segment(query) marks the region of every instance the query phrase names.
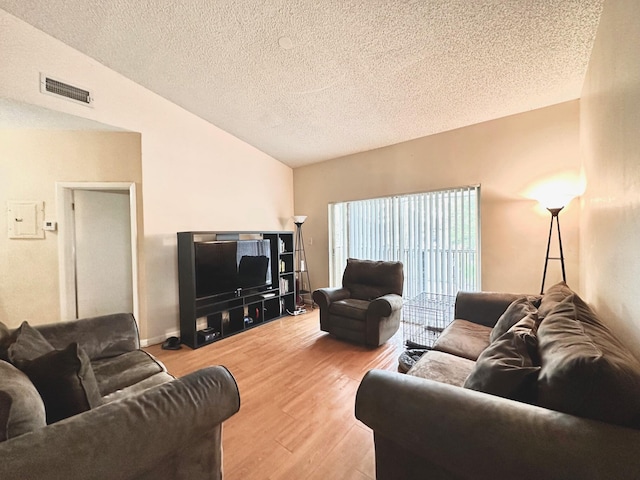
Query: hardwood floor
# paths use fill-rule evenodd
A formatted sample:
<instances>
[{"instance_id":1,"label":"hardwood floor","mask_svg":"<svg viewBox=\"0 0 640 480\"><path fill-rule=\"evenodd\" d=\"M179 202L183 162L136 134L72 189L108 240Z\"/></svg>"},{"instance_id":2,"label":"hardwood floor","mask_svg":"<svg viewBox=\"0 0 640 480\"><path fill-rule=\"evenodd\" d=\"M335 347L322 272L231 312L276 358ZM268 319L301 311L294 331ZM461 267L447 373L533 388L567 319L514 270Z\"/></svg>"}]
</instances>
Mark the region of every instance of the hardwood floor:
<instances>
[{"instance_id":1,"label":"hardwood floor","mask_svg":"<svg viewBox=\"0 0 640 480\"><path fill-rule=\"evenodd\" d=\"M161 360L172 374L181 376L205 366L219 364L224 365L234 374L239 386L241 401L240 412L225 422L223 437L225 480L300 480L304 479L341 480L375 479L373 433L354 418L355 393L364 374L372 368L397 370L397 360L402 350L402 335L401 330L386 344L377 349L370 349L338 340L319 330L318 309L299 316L284 318L195 350L185 347L177 351L163 351L158 344L145 349Z\"/></svg>"}]
</instances>

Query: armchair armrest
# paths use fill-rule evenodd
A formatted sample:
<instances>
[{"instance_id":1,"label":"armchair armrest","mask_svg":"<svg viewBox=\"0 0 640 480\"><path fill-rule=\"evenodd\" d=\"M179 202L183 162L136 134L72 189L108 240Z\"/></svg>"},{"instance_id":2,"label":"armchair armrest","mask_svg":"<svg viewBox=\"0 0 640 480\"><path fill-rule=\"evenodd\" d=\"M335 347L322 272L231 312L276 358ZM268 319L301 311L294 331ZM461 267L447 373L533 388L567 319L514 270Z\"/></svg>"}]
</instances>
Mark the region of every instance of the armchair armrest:
<instances>
[{"instance_id":1,"label":"armchair armrest","mask_svg":"<svg viewBox=\"0 0 640 480\"><path fill-rule=\"evenodd\" d=\"M184 377L152 388L134 396L110 403L18 437L0 443L0 478L5 480L30 479L47 480L81 478L87 480L150 478L174 478L170 470L159 476L145 476L150 472L167 466L166 458L176 457L180 467L187 471L200 467L199 474L190 478L221 478L220 472L210 471L211 465L221 466L221 452L206 444L206 439L219 438L221 423L239 410L240 403L238 389L233 377L226 368L218 366L200 370ZM189 478L183 472L175 478ZM200 459L194 452L203 452Z\"/></svg>"},{"instance_id":2,"label":"armchair armrest","mask_svg":"<svg viewBox=\"0 0 640 480\"><path fill-rule=\"evenodd\" d=\"M380 317L389 317L393 312L401 309L403 305L403 300L401 296L394 294L387 294L371 301L368 308L368 314Z\"/></svg>"},{"instance_id":3,"label":"armchair armrest","mask_svg":"<svg viewBox=\"0 0 640 480\"><path fill-rule=\"evenodd\" d=\"M393 445L423 472L437 471L450 478L476 480L517 479L629 479L636 478L640 469L640 458L636 451L640 436L640 431L586 419L426 379L390 372L372 370L364 377L358 391L356 401L356 417L373 429L376 437L376 447ZM403 468L396 459L385 459L383 451L376 451L376 461L395 461L396 473ZM378 473L386 471L384 465L377 465ZM388 477L381 475L380 480Z\"/></svg>"},{"instance_id":4,"label":"armchair armrest","mask_svg":"<svg viewBox=\"0 0 640 480\"><path fill-rule=\"evenodd\" d=\"M321 288L314 291L312 296L314 301L321 307L327 307L333 302L345 299L350 297L350 292L348 289L341 287L336 287L334 288Z\"/></svg>"}]
</instances>

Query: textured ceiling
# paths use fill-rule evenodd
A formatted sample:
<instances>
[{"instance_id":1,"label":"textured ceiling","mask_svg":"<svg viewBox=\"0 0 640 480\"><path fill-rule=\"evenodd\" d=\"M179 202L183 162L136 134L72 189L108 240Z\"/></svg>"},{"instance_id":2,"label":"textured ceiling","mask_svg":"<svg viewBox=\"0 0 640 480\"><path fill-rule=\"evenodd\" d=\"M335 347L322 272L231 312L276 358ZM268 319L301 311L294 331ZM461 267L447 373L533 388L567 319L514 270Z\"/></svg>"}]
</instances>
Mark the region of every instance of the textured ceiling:
<instances>
[{"instance_id":1,"label":"textured ceiling","mask_svg":"<svg viewBox=\"0 0 640 480\"><path fill-rule=\"evenodd\" d=\"M260 0L144 0L0 0L1 8L287 164L294 167L396 143L500 117L579 98L599 18L603 0Z\"/></svg>"}]
</instances>

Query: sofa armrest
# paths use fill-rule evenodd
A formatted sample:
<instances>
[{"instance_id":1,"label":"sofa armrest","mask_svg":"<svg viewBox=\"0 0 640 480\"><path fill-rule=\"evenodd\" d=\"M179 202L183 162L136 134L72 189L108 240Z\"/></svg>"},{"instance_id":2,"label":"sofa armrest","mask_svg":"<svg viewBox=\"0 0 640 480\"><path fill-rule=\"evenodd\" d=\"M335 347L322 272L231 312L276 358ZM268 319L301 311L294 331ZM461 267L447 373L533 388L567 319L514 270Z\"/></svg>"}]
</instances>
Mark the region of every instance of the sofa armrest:
<instances>
[{"instance_id":1,"label":"sofa armrest","mask_svg":"<svg viewBox=\"0 0 640 480\"><path fill-rule=\"evenodd\" d=\"M640 439L640 431L590 420L450 385L398 373L373 370L365 376L358 391L356 401L356 417L374 430L377 445L393 444L426 474L430 469L447 474L440 478L473 479L564 479L636 479L640 468L640 457L636 452ZM376 463L381 455L384 462L384 452L376 451ZM379 480L385 480L386 476L378 476Z\"/></svg>"},{"instance_id":2,"label":"sofa armrest","mask_svg":"<svg viewBox=\"0 0 640 480\"><path fill-rule=\"evenodd\" d=\"M30 479L47 480L81 478L85 480L146 478L145 473L163 465L166 458L178 455L187 456L224 421L239 410L240 403L237 384L227 368L217 366L200 370L184 377L152 388L134 396L110 403L18 437L0 443L0 477L4 480ZM221 454L213 448L201 450L211 457ZM220 474L210 473L192 478L220 478ZM201 466L206 463L207 459L201 459Z\"/></svg>"},{"instance_id":3,"label":"sofa armrest","mask_svg":"<svg viewBox=\"0 0 640 480\"><path fill-rule=\"evenodd\" d=\"M137 324L132 314L128 313L113 314L42 325L34 327L57 349L63 349L72 342L77 342L85 351L91 360L120 355L140 348L139 335Z\"/></svg>"},{"instance_id":4,"label":"sofa armrest","mask_svg":"<svg viewBox=\"0 0 640 480\"><path fill-rule=\"evenodd\" d=\"M456 297L454 319L463 319L478 324L487 326L493 328L499 318L511 303L525 294L521 294L490 292L469 292L459 291Z\"/></svg>"},{"instance_id":5,"label":"sofa armrest","mask_svg":"<svg viewBox=\"0 0 640 480\"><path fill-rule=\"evenodd\" d=\"M368 314L378 317L389 317L393 312L401 309L403 305L403 300L401 296L394 294L387 294L371 301L368 308Z\"/></svg>"}]
</instances>

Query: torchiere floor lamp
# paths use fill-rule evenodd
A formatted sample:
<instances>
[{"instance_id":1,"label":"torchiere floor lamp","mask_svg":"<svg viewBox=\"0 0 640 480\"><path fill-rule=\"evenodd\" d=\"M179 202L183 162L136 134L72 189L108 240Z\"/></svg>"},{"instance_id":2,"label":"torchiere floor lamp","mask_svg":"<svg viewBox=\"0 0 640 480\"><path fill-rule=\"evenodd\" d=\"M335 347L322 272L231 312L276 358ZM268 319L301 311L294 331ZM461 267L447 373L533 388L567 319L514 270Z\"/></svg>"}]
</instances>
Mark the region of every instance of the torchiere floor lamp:
<instances>
[{"instance_id":1,"label":"torchiere floor lamp","mask_svg":"<svg viewBox=\"0 0 640 480\"><path fill-rule=\"evenodd\" d=\"M565 206L561 206L559 207L547 207L547 209L551 214L551 219L548 240L543 274L542 283L540 294L544 294L544 288L548 264L548 260L560 260L561 264L563 281L566 281L566 277L564 259L562 244L559 221L559 213ZM554 219L555 219L557 227L559 248L560 257L550 257L550 247L553 229Z\"/></svg>"},{"instance_id":2,"label":"torchiere floor lamp","mask_svg":"<svg viewBox=\"0 0 640 480\"><path fill-rule=\"evenodd\" d=\"M296 226L295 253L296 304L297 311L304 312L305 300L305 295L311 296L311 288L307 266L306 256L302 232L302 226L307 217L302 215L292 217ZM311 298L310 303L313 310L314 303Z\"/></svg>"}]
</instances>

